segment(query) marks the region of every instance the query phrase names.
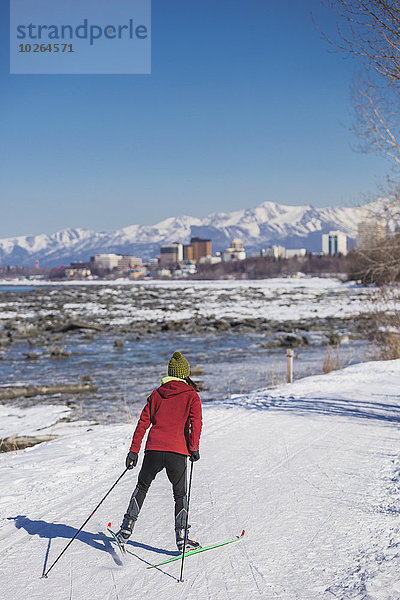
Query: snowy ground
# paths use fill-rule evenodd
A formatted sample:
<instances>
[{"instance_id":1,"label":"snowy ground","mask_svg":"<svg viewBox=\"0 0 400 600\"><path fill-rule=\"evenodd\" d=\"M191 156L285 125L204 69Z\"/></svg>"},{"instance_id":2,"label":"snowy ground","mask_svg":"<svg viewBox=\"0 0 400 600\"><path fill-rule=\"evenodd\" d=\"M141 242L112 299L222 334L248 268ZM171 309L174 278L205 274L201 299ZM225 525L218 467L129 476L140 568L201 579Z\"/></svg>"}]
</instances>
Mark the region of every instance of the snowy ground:
<instances>
[{"instance_id":1,"label":"snowy ground","mask_svg":"<svg viewBox=\"0 0 400 600\"><path fill-rule=\"evenodd\" d=\"M192 496L191 535L204 544L226 540L246 530L245 538L239 543L187 558L184 583L177 584L178 562L149 572L146 566L174 555L173 504L169 484L164 474L159 474L150 491L129 547L130 553L123 562L104 532L108 520L117 527L136 481L137 471L128 472L45 580L41 576L122 471L133 426L129 425L86 428L48 443L0 457L1 515L0 539L2 599L27 598L31 600L129 600L133 598L191 600L251 600L259 597L306 600L317 599L398 600L400 596L400 429L400 361L365 363L323 376L311 377L274 390L266 390L205 407L200 463L195 463Z\"/></svg>"}]
</instances>

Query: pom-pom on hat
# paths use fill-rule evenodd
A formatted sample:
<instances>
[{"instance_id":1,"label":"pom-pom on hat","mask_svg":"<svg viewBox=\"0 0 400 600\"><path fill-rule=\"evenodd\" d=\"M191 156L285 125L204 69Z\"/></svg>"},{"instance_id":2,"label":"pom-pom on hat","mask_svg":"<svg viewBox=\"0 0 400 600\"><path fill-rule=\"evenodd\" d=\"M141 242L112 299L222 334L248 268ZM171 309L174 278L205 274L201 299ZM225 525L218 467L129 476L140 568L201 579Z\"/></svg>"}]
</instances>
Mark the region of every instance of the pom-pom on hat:
<instances>
[{"instance_id":1,"label":"pom-pom on hat","mask_svg":"<svg viewBox=\"0 0 400 600\"><path fill-rule=\"evenodd\" d=\"M190 366L187 360L180 352L176 351L172 356L169 362L168 367L168 376L184 379L190 376Z\"/></svg>"}]
</instances>

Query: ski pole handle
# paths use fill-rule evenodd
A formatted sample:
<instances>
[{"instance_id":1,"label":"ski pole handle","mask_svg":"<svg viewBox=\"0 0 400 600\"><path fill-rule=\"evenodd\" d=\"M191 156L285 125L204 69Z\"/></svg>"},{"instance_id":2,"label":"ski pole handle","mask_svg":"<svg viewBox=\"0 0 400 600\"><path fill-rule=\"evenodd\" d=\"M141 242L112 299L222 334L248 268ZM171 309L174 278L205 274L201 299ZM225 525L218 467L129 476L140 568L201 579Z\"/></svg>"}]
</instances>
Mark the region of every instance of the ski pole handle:
<instances>
[{"instance_id":1,"label":"ski pole handle","mask_svg":"<svg viewBox=\"0 0 400 600\"><path fill-rule=\"evenodd\" d=\"M131 469L137 465L138 459L138 453L137 453L133 451L129 451L125 462L126 468L130 470Z\"/></svg>"}]
</instances>

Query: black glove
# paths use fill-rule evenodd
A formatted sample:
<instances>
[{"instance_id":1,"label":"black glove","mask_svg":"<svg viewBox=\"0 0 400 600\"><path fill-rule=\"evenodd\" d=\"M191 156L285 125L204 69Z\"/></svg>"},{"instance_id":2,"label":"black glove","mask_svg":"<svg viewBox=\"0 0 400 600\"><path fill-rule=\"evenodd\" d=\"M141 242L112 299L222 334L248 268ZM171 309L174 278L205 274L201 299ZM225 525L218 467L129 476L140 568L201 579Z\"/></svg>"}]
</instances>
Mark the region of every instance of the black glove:
<instances>
[{"instance_id":1,"label":"black glove","mask_svg":"<svg viewBox=\"0 0 400 600\"><path fill-rule=\"evenodd\" d=\"M190 451L190 455L189 459L191 462L195 462L199 460L200 458L200 456L199 451Z\"/></svg>"},{"instance_id":2,"label":"black glove","mask_svg":"<svg viewBox=\"0 0 400 600\"><path fill-rule=\"evenodd\" d=\"M126 458L126 467L127 469L131 469L137 465L138 459L138 455L136 452L130 451L129 452Z\"/></svg>"}]
</instances>

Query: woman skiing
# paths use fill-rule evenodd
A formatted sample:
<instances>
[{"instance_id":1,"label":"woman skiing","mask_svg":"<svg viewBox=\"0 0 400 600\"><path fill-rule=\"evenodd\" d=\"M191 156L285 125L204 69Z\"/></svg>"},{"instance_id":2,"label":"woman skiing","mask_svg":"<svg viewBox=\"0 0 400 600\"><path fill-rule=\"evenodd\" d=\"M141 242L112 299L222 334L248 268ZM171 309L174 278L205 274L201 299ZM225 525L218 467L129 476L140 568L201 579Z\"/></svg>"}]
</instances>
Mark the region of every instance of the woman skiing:
<instances>
[{"instance_id":1,"label":"woman skiing","mask_svg":"<svg viewBox=\"0 0 400 600\"><path fill-rule=\"evenodd\" d=\"M145 449L145 455L138 479L120 528L116 535L120 543L124 544L131 535L148 490L157 473L165 468L168 478L172 485L175 504L175 532L178 551L183 551L187 513L186 482L186 471L187 455L191 461L199 461L199 443L202 426L202 413L201 402L195 385L190 378L190 366L186 358L179 352L175 352L168 363L168 376L161 379L161 386L150 395L135 428L129 453L126 458L126 467L131 470L137 463L141 442L146 431L151 425ZM198 542L187 539L185 551L200 547Z\"/></svg>"}]
</instances>

